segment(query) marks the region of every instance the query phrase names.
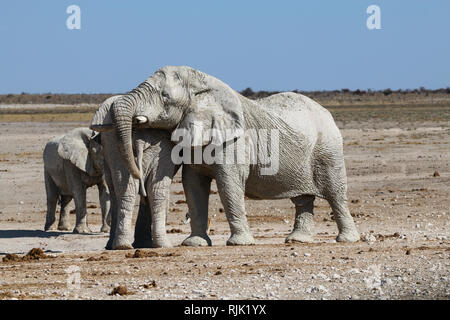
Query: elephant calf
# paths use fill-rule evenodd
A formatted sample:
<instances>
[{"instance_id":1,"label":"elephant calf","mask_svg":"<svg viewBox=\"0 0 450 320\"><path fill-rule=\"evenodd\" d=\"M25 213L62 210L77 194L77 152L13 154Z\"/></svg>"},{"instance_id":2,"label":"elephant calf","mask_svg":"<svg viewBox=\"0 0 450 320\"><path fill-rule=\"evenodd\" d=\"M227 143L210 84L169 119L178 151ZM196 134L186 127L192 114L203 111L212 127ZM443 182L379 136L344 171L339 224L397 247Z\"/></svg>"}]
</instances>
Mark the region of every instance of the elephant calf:
<instances>
[{"instance_id":1,"label":"elephant calf","mask_svg":"<svg viewBox=\"0 0 450 320\"><path fill-rule=\"evenodd\" d=\"M47 211L45 227L46 232L54 227L56 219L56 206L59 199L61 210L58 226L58 230L70 230L70 225L68 218L67 204L74 198L76 210L76 225L72 232L77 233L88 233L92 231L87 227L86 208L86 189L94 185L98 186L102 215L102 223L101 232L109 232L108 219L110 208L110 198L103 174L103 159L102 148L100 144L91 138L93 131L86 128L77 128L60 137L53 139L46 144L43 154L45 183L47 198Z\"/></svg>"}]
</instances>

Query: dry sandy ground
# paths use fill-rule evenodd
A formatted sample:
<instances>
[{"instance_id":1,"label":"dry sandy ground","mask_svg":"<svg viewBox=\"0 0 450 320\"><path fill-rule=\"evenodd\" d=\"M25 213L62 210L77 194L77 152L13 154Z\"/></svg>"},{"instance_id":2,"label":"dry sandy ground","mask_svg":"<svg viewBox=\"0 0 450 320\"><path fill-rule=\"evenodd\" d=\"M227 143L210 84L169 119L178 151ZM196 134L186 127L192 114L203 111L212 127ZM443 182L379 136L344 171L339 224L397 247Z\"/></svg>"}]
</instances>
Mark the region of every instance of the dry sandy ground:
<instances>
[{"instance_id":1,"label":"dry sandy ground","mask_svg":"<svg viewBox=\"0 0 450 320\"><path fill-rule=\"evenodd\" d=\"M39 122L39 117L26 118L28 122L14 122L14 115L0 122L0 259L10 252L21 256L33 248L42 248L49 257L41 260L0 262L0 299L293 299L449 299L450 253L449 229L450 199L450 106L425 108L375 109L360 108L337 109L333 112L344 137L349 189L348 193L350 209L364 241L351 244L335 243L337 229L326 201L317 199L315 203L316 242L312 244L285 244L284 239L293 226L294 210L290 200L270 201L246 201L249 223L258 244L246 247L225 247L225 242L229 235L229 229L217 193L211 196L210 207L212 248L177 247L189 233L189 226L183 223L186 207L179 176L172 187L171 210L167 227L170 239L176 247L169 249L148 249L143 251L145 257L133 258L134 251L104 251L107 234L76 235L66 232L43 232L46 204L43 176L42 152L46 141L75 127L86 126L89 115L83 114L80 121ZM100 216L96 188L88 190L89 221L92 231L100 230ZM118 284L126 286L130 295L109 295ZM69 115L66 120L77 119L76 115Z\"/></svg>"}]
</instances>

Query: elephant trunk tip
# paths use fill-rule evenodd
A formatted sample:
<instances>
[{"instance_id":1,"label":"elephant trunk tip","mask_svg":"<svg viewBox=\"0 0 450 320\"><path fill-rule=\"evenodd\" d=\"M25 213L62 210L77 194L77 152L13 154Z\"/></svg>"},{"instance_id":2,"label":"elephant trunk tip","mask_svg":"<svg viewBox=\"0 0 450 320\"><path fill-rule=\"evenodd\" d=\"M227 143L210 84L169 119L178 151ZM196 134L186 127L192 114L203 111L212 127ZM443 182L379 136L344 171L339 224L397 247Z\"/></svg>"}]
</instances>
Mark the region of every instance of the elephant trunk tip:
<instances>
[{"instance_id":1,"label":"elephant trunk tip","mask_svg":"<svg viewBox=\"0 0 450 320\"><path fill-rule=\"evenodd\" d=\"M127 167L130 174L136 179L141 179L142 177L141 172L137 165L134 157L133 150L131 142L126 141L128 142L120 143L119 146L119 151ZM119 137L119 141L121 140Z\"/></svg>"}]
</instances>

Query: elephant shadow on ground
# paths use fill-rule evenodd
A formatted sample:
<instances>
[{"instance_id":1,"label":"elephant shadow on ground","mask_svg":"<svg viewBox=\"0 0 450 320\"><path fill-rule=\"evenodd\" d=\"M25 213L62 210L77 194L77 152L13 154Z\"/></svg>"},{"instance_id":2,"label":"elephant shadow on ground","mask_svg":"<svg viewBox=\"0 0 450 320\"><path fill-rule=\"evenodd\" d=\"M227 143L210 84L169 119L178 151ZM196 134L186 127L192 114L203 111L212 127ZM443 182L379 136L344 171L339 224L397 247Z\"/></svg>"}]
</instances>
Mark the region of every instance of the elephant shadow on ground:
<instances>
[{"instance_id":1,"label":"elephant shadow on ground","mask_svg":"<svg viewBox=\"0 0 450 320\"><path fill-rule=\"evenodd\" d=\"M0 239L24 238L28 237L45 238L57 237L62 235L71 234L73 234L71 232L53 231L48 232L41 230L21 230L13 229L11 230L0 230Z\"/></svg>"}]
</instances>

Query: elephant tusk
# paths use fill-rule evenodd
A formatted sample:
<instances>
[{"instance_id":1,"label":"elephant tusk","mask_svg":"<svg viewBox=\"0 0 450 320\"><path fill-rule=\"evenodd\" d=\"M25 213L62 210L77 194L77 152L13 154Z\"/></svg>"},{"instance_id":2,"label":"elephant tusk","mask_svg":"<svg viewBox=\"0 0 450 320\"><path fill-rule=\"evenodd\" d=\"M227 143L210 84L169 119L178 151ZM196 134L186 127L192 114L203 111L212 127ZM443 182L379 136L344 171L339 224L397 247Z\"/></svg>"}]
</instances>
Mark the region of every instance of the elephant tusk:
<instances>
[{"instance_id":1,"label":"elephant tusk","mask_svg":"<svg viewBox=\"0 0 450 320\"><path fill-rule=\"evenodd\" d=\"M147 197L147 193L146 192L144 183L142 177L139 180L139 192L141 196L145 198Z\"/></svg>"},{"instance_id":2,"label":"elephant tusk","mask_svg":"<svg viewBox=\"0 0 450 320\"><path fill-rule=\"evenodd\" d=\"M144 116L136 116L134 119L135 123L138 124L143 124L148 122L148 118Z\"/></svg>"},{"instance_id":3,"label":"elephant tusk","mask_svg":"<svg viewBox=\"0 0 450 320\"><path fill-rule=\"evenodd\" d=\"M139 184L139 194L146 199L147 195L143 178L143 170L142 166L143 156L143 144L142 142L138 143L136 150L137 148L137 166L140 173Z\"/></svg>"}]
</instances>

